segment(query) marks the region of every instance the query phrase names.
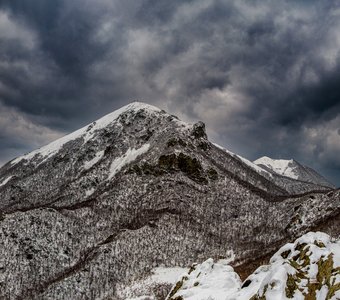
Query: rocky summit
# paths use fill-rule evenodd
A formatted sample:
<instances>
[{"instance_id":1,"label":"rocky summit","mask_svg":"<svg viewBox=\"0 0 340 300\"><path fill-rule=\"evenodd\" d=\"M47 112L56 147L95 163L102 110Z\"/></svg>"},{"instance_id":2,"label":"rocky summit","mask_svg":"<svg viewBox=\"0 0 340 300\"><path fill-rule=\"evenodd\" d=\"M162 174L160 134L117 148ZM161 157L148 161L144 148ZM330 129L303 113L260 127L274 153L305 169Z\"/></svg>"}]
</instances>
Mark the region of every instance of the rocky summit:
<instances>
[{"instance_id":1,"label":"rocky summit","mask_svg":"<svg viewBox=\"0 0 340 300\"><path fill-rule=\"evenodd\" d=\"M158 108L142 103L134 102L46 146L8 162L0 171L0 299L127 299L147 294L149 298L164 299L172 287L170 283L156 285L148 284L149 290L130 289L134 283L155 276L160 278L164 269L173 270L204 262L209 258L226 260L244 281L261 263L267 263L272 255L284 244L311 230L324 231L338 238L340 234L340 191L322 183L296 179L271 172L209 141L203 123L188 124Z\"/></svg>"}]
</instances>

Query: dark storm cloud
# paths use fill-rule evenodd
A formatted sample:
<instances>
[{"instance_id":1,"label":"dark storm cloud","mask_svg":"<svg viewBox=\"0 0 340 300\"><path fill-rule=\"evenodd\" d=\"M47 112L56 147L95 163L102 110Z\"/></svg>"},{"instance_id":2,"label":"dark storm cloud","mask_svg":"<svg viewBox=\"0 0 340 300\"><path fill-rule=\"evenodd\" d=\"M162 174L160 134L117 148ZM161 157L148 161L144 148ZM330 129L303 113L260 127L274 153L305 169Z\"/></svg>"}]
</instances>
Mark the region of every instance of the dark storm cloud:
<instances>
[{"instance_id":1,"label":"dark storm cloud","mask_svg":"<svg viewBox=\"0 0 340 300\"><path fill-rule=\"evenodd\" d=\"M63 1L58 0L54 1L32 1L21 0L17 1L12 1L5 6L14 18L16 18L30 26L36 31L39 37L40 50L47 55L51 57L64 74L78 76L82 77L88 64L101 55L103 50L99 44L92 43L91 38L93 34L92 30L95 30L98 21L94 18L99 17L89 11L82 12L82 7L79 2L75 7L70 7Z\"/></svg>"},{"instance_id":2,"label":"dark storm cloud","mask_svg":"<svg viewBox=\"0 0 340 300\"><path fill-rule=\"evenodd\" d=\"M340 58L340 8L335 1L235 1L229 0L161 1L58 0L54 1L32 0L0 1L0 99L3 109L23 117L24 122L13 131L7 126L0 156L8 158L8 149L22 150L21 146L8 146L16 133L26 132L20 140L28 149L78 127L135 99L155 104L189 120L201 119L206 122L212 138L245 156L254 159L263 154L285 158L294 157L323 171L339 184L340 159L337 154L340 149L339 129L340 125ZM34 136L34 143L24 137Z\"/></svg>"}]
</instances>

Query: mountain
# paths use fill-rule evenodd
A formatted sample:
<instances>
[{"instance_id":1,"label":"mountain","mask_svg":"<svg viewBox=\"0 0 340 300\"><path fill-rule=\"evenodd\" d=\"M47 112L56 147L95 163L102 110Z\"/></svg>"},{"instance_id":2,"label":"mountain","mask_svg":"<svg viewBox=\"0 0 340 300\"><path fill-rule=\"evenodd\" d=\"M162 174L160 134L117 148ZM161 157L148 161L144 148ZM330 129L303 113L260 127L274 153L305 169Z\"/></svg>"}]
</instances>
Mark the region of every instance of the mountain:
<instances>
[{"instance_id":1,"label":"mountain","mask_svg":"<svg viewBox=\"0 0 340 300\"><path fill-rule=\"evenodd\" d=\"M195 262L202 262L210 257L227 259L243 279L264 262L283 244L310 230L322 230L334 236L340 235L340 191L329 188L263 172L231 153L213 144L208 140L203 122L188 124L157 108L146 104L134 102L46 146L8 162L0 171L0 299L125 299L126 290L135 282L147 277L154 271L187 266ZM155 296L161 289L165 298L169 282L153 292Z\"/></svg>"},{"instance_id":2,"label":"mountain","mask_svg":"<svg viewBox=\"0 0 340 300\"><path fill-rule=\"evenodd\" d=\"M300 181L311 183L322 186L333 188L335 188L335 186L329 182L321 175L311 168L303 165L293 159L289 160L278 159L274 159L264 156L254 161L254 164L273 174L277 174Z\"/></svg>"},{"instance_id":3,"label":"mountain","mask_svg":"<svg viewBox=\"0 0 340 300\"><path fill-rule=\"evenodd\" d=\"M330 236L320 232L311 232L290 243L284 245L270 260L270 264L261 266L242 283L239 277L226 261L221 260L214 262L211 258L199 265L195 264L185 273L181 276L165 300L208 300L222 300L277 299L313 299L317 300L334 299L340 299L340 241L331 240Z\"/></svg>"},{"instance_id":4,"label":"mountain","mask_svg":"<svg viewBox=\"0 0 340 300\"><path fill-rule=\"evenodd\" d=\"M246 165L251 169L256 172L269 181L273 183L277 186L281 188L290 194L296 194L314 191L323 191L332 189L336 188L334 186L326 181L326 179L321 180L322 176L318 174L319 178L319 181L310 181L302 180L302 176L296 178L285 176L279 173L273 171L267 167L263 166L264 165L252 162L245 158L239 155L235 154L219 145L213 144L217 147L226 152L237 160ZM310 173L315 172L316 175L317 173L310 168ZM306 169L309 167L303 167Z\"/></svg>"}]
</instances>

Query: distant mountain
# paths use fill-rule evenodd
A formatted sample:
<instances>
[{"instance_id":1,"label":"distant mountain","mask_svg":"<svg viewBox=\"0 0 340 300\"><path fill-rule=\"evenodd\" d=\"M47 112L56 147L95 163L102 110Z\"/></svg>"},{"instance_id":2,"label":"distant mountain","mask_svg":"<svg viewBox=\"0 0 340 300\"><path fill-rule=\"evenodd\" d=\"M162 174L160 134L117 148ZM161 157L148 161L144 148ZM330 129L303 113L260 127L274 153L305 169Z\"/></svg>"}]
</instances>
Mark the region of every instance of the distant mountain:
<instances>
[{"instance_id":1,"label":"distant mountain","mask_svg":"<svg viewBox=\"0 0 340 300\"><path fill-rule=\"evenodd\" d=\"M258 266L267 260L282 244L310 230L321 229L335 236L340 235L340 191L327 187L273 174L213 144L208 140L203 122L189 124L153 106L134 102L48 145L13 160L0 168L0 299L126 299L125 295L138 296L138 286L131 295L126 290L131 284L165 268L185 267L194 262L202 262L211 257L215 259L223 257L229 261L243 279ZM154 297L167 286L153 290Z\"/></svg>"},{"instance_id":2,"label":"distant mountain","mask_svg":"<svg viewBox=\"0 0 340 300\"><path fill-rule=\"evenodd\" d=\"M317 191L333 189L336 188L324 178L313 170L311 168L305 167L299 164L300 168L294 168L294 170L299 171L300 176L287 176L289 173L287 168L285 175L279 172L275 172L270 168L261 163L261 159L252 162L245 158L239 155L235 154L219 145L213 144L217 147L223 150L233 157L249 167L251 169L259 174L276 185L282 188L286 191L291 194L295 194L313 191ZM310 174L309 177L306 174L307 170L309 170L308 174ZM291 168L288 170L292 170Z\"/></svg>"},{"instance_id":3,"label":"distant mountain","mask_svg":"<svg viewBox=\"0 0 340 300\"><path fill-rule=\"evenodd\" d=\"M237 273L229 266L227 261L220 260L215 263L212 258L199 265L195 264L185 273L181 276L171 290L166 300L173 300L177 299L186 300L202 299L217 300L233 300L266 299L270 300L279 299L298 299L333 300L340 299L340 241L332 241L328 235L320 232L311 232L298 239L293 243L285 244L270 260L270 264L261 266L242 283Z\"/></svg>"},{"instance_id":4,"label":"distant mountain","mask_svg":"<svg viewBox=\"0 0 340 300\"><path fill-rule=\"evenodd\" d=\"M330 187L331 189L336 187L328 181L321 175L311 168L303 165L293 159L289 160L279 159L274 159L264 156L254 161L256 165L271 173L280 175L291 178L297 180L311 183L322 186Z\"/></svg>"}]
</instances>

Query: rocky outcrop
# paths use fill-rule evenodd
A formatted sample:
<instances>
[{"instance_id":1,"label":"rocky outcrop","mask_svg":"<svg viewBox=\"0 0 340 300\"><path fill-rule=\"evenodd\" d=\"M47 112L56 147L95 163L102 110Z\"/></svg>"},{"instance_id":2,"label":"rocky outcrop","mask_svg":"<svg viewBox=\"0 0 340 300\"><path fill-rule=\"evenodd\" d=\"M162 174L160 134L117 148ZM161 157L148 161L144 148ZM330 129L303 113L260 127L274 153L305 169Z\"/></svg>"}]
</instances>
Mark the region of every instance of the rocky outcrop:
<instances>
[{"instance_id":1,"label":"rocky outcrop","mask_svg":"<svg viewBox=\"0 0 340 300\"><path fill-rule=\"evenodd\" d=\"M188 272L180 277L167 296L166 300L182 300L197 299L224 300L297 299L334 300L340 298L340 241L332 241L328 235L320 232L311 232L290 243L284 245L270 260L270 264L261 266L242 283L238 275L226 262L220 261L214 262L211 258L199 265L193 265Z\"/></svg>"}]
</instances>

